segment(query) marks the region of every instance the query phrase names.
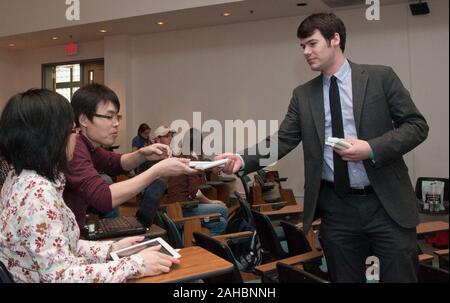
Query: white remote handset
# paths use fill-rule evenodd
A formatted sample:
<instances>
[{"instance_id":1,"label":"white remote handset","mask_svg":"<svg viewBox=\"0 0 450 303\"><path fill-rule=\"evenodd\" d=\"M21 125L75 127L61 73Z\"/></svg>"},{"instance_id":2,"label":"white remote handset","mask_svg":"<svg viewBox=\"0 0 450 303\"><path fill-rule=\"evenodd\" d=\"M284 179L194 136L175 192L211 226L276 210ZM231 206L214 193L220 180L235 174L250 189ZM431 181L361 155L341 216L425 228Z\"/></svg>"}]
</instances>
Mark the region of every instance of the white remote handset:
<instances>
[{"instance_id":1,"label":"white remote handset","mask_svg":"<svg viewBox=\"0 0 450 303\"><path fill-rule=\"evenodd\" d=\"M160 237L146 241L115 251L111 252L110 255L113 260L118 260L121 258L133 255L138 253L142 250L146 248L154 246L161 245L160 252L166 254L175 258L180 258L181 256L173 247Z\"/></svg>"},{"instance_id":2,"label":"white remote handset","mask_svg":"<svg viewBox=\"0 0 450 303\"><path fill-rule=\"evenodd\" d=\"M341 149L339 150L344 150L350 148L352 145L344 140L344 139L333 137L328 137L326 142L324 143L334 148Z\"/></svg>"},{"instance_id":3,"label":"white remote handset","mask_svg":"<svg viewBox=\"0 0 450 303\"><path fill-rule=\"evenodd\" d=\"M228 161L228 159L220 159L222 160L210 161L190 161L189 164L190 167L200 170L206 170L215 167L223 167Z\"/></svg>"},{"instance_id":4,"label":"white remote handset","mask_svg":"<svg viewBox=\"0 0 450 303\"><path fill-rule=\"evenodd\" d=\"M336 144L344 148L345 149L347 149L351 147L352 145L349 143L343 140L338 140L340 141L336 142Z\"/></svg>"}]
</instances>

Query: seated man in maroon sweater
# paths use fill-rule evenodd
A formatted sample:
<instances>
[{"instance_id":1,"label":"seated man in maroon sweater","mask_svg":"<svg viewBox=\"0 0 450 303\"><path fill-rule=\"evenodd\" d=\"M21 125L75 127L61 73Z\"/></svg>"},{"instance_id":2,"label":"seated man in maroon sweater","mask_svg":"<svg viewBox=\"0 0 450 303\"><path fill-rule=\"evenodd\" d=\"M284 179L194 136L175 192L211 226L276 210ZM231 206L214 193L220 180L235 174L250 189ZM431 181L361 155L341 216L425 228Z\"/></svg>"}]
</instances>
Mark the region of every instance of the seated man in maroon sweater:
<instances>
[{"instance_id":1,"label":"seated man in maroon sweater","mask_svg":"<svg viewBox=\"0 0 450 303\"><path fill-rule=\"evenodd\" d=\"M163 194L165 187L159 179L177 175L198 173L195 169L188 168L188 159L171 158L171 151L169 147L163 144L155 144L144 147L136 151L122 155L105 150L100 145L109 146L113 145L118 135L119 123L121 119L119 99L113 91L104 85L93 84L83 87L74 93L71 103L80 133L77 137L73 160L69 162L69 169L66 175L66 185L64 193L64 200L74 213L80 229L84 227L85 223L86 210L90 206L101 212L108 212L144 190L143 200L140 204L137 216L144 225L150 225L153 218L147 217L151 210L158 206L159 196ZM145 161L158 160L168 158L159 162L144 172L130 179L110 185L102 179L99 172L103 172L111 176L123 174L137 167Z\"/></svg>"}]
</instances>

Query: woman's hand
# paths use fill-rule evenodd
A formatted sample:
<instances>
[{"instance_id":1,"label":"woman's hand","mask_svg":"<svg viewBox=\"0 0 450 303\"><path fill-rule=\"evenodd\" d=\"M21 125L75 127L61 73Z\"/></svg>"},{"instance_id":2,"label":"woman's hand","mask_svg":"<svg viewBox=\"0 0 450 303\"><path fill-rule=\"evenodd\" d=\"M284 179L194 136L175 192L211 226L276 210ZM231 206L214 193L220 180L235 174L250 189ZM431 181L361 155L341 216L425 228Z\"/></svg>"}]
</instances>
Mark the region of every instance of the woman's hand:
<instances>
[{"instance_id":1,"label":"woman's hand","mask_svg":"<svg viewBox=\"0 0 450 303\"><path fill-rule=\"evenodd\" d=\"M165 254L159 252L161 245L156 246L145 249L138 253L144 260L145 271L144 276L152 276L160 274L169 272L172 265L175 264L179 264L180 260Z\"/></svg>"},{"instance_id":2,"label":"woman's hand","mask_svg":"<svg viewBox=\"0 0 450 303\"><path fill-rule=\"evenodd\" d=\"M113 243L111 247L111 252L115 251L134 245L139 243L143 241L144 240L144 236L132 236L134 237L129 237L125 238Z\"/></svg>"}]
</instances>

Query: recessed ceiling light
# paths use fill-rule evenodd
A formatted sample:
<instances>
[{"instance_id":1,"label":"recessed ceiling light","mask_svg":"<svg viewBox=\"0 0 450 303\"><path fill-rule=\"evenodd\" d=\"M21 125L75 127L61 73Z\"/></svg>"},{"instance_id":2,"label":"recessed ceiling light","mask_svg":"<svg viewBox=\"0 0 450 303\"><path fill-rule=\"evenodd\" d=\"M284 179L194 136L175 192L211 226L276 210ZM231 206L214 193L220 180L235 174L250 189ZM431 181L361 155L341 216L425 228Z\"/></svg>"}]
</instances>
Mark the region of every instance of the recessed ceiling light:
<instances>
[{"instance_id":1,"label":"recessed ceiling light","mask_svg":"<svg viewBox=\"0 0 450 303\"><path fill-rule=\"evenodd\" d=\"M54 40L58 40L59 38L60 37L54 36L50 39Z\"/></svg>"},{"instance_id":2,"label":"recessed ceiling light","mask_svg":"<svg viewBox=\"0 0 450 303\"><path fill-rule=\"evenodd\" d=\"M101 29L100 32L103 33L107 33L107 30L105 29Z\"/></svg>"},{"instance_id":3,"label":"recessed ceiling light","mask_svg":"<svg viewBox=\"0 0 450 303\"><path fill-rule=\"evenodd\" d=\"M8 44L9 47L14 47L16 45L13 43Z\"/></svg>"},{"instance_id":4,"label":"recessed ceiling light","mask_svg":"<svg viewBox=\"0 0 450 303\"><path fill-rule=\"evenodd\" d=\"M222 15L225 17L231 16L231 13L229 12L224 12Z\"/></svg>"},{"instance_id":5,"label":"recessed ceiling light","mask_svg":"<svg viewBox=\"0 0 450 303\"><path fill-rule=\"evenodd\" d=\"M302 2L298 3L295 5L300 6L306 6L309 4Z\"/></svg>"},{"instance_id":6,"label":"recessed ceiling light","mask_svg":"<svg viewBox=\"0 0 450 303\"><path fill-rule=\"evenodd\" d=\"M160 21L159 20L156 24L161 26L164 25L164 22Z\"/></svg>"}]
</instances>

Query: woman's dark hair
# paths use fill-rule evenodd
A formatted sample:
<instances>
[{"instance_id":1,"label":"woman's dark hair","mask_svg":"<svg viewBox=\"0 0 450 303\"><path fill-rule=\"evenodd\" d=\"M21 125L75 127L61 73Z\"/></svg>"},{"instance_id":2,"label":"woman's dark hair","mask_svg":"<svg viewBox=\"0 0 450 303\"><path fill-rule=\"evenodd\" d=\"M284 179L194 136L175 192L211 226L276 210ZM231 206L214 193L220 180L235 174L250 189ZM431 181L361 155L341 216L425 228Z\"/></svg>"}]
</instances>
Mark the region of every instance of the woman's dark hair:
<instances>
[{"instance_id":1,"label":"woman's dark hair","mask_svg":"<svg viewBox=\"0 0 450 303\"><path fill-rule=\"evenodd\" d=\"M317 13L309 16L304 20L300 24L297 31L297 37L303 39L310 37L314 32L315 30L319 30L322 35L327 41L329 46L335 33L338 33L340 37L340 47L343 53L345 49L346 37L346 29L344 24L341 19L332 13Z\"/></svg>"},{"instance_id":2,"label":"woman's dark hair","mask_svg":"<svg viewBox=\"0 0 450 303\"><path fill-rule=\"evenodd\" d=\"M0 149L7 162L13 166L17 174L21 173L23 169L33 170L52 181L56 180L59 173L67 171L67 156L66 151L69 137L73 128L74 116L70 103L61 95L46 89L32 89L11 97L3 110L0 120Z\"/></svg>"},{"instance_id":3,"label":"woman's dark hair","mask_svg":"<svg viewBox=\"0 0 450 303\"><path fill-rule=\"evenodd\" d=\"M94 83L85 86L77 90L74 94L72 98L71 104L75 115L75 121L78 128L79 126L79 118L83 113L91 122L96 112L99 103L105 103L109 101L113 103L119 113L120 109L120 103L118 97L114 91L107 87L103 85Z\"/></svg>"},{"instance_id":4,"label":"woman's dark hair","mask_svg":"<svg viewBox=\"0 0 450 303\"><path fill-rule=\"evenodd\" d=\"M141 136L141 132L142 133L147 130L151 129L148 124L144 123L143 123L139 125L137 135L142 138Z\"/></svg>"}]
</instances>

